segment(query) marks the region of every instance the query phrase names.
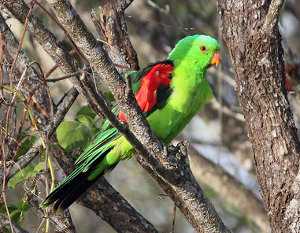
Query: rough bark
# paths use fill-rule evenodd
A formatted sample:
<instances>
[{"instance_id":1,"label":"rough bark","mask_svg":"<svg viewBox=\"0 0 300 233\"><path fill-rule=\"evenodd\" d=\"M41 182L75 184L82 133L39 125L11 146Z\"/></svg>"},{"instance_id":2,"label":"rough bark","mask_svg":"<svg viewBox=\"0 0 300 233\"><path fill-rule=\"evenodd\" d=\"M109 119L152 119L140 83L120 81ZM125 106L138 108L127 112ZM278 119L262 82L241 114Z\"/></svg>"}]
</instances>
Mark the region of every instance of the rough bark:
<instances>
[{"instance_id":1,"label":"rough bark","mask_svg":"<svg viewBox=\"0 0 300 233\"><path fill-rule=\"evenodd\" d=\"M101 77L109 87L118 103L121 110L125 112L129 120L128 124L131 130L135 133L135 137L130 137L125 134L126 138L131 142L142 155L139 160L142 164L153 176L160 183L162 187L173 200L193 226L195 227L198 232L229 232L226 228L210 203L203 195L204 194L192 175L188 166L182 158L184 157L178 150L167 153L166 149L156 137L152 133L147 123L143 117L137 105L133 95L128 86L117 71L106 54L100 42L96 40L83 23L79 16L68 1L58 0L48 0L55 13L56 17L73 39L79 49L89 62L93 68ZM122 132L124 128L120 127L120 131Z\"/></svg>"},{"instance_id":2,"label":"rough bark","mask_svg":"<svg viewBox=\"0 0 300 233\"><path fill-rule=\"evenodd\" d=\"M17 56L14 68L19 75L14 77L10 77L11 81L17 82L21 81L18 79L26 69L26 73L25 75L31 78L25 78L20 84L20 90L19 90L26 99L27 104L32 106L34 115L39 122L43 124L49 116L49 113L51 113L51 108L50 99L47 86L45 85L45 81L42 73L37 69L35 65L31 64L30 60L26 55L23 50L18 50L19 43L9 29L5 22L4 18L0 14L0 34L3 40L4 45L3 46L4 53L8 63L13 64L13 59Z\"/></svg>"},{"instance_id":3,"label":"rough bark","mask_svg":"<svg viewBox=\"0 0 300 233\"><path fill-rule=\"evenodd\" d=\"M46 127L49 120L51 116L45 113L49 113L51 108L52 110L50 98L48 95L47 87L44 82L42 74L38 73L31 65L30 61L23 50L17 51L16 50L18 47L18 42L10 30L1 14L0 15L0 26L3 30L2 33L4 34L7 57L15 58L19 52L18 57L16 61L17 69L26 69L27 67L32 67L28 69L28 76L24 77L28 77L25 83L19 86L19 91L23 93L26 98L31 98L31 96L35 97L35 103L39 106L35 108L34 115L38 120L36 123L39 129L43 129ZM20 160L16 162L15 166L10 169L10 174L2 175L2 169L0 175L1 181L1 185L7 182L11 175L15 173L20 170L20 166L24 167L39 153L39 148L33 147ZM60 229L64 229L64 232L74 233L75 229L73 223L68 211L67 211L60 217L53 215L49 216L50 219L56 223L55 228L56 232L60 232ZM39 206L39 202L29 200L30 203L37 211L43 218L44 212ZM52 129L47 127L52 134L54 130L54 126ZM57 123L56 127L61 122L55 122ZM77 95L73 98L73 102ZM56 117L53 121L57 121ZM52 126L51 122L49 125ZM5 177L7 180L4 180ZM37 199L36 197L33 198Z\"/></svg>"},{"instance_id":4,"label":"rough bark","mask_svg":"<svg viewBox=\"0 0 300 233\"><path fill-rule=\"evenodd\" d=\"M145 219L116 191L104 180L90 190L93 194L86 197L82 203L90 208L99 216L105 219L113 227L119 232L157 232L153 226ZM79 62L74 59L59 43L55 36L48 30L44 26L39 19L32 14L29 18L29 29L32 33L35 39L53 59L58 64L62 71L66 74L72 73L76 70L76 66ZM68 105L78 93L75 89L72 89L66 97L65 101L57 108L56 116L47 126L43 123L43 128L47 137L50 137L60 122L67 112L70 106ZM24 24L30 8L21 0L4 1L0 0L0 4L4 6L19 20ZM33 147L25 155L21 157L17 164L11 171L11 175L12 175L21 168L24 167L34 159L39 153L39 147ZM65 155L61 154L62 156L58 158L63 162L70 161ZM96 191L102 185L107 188L106 192L102 192ZM135 223L124 227L124 223L129 221ZM68 229L60 224L55 224L60 229ZM81 90L79 83L75 82L75 86L80 90ZM107 206L114 206L115 204L119 208L107 208ZM84 93L91 92L87 88ZM103 205L99 206L100 201ZM34 200L31 204L35 204Z\"/></svg>"},{"instance_id":5,"label":"rough bark","mask_svg":"<svg viewBox=\"0 0 300 233\"><path fill-rule=\"evenodd\" d=\"M133 0L126 1L114 0L104 0L100 2L99 11L97 15L94 11L92 14L92 18L101 39L105 41L104 47L112 61L115 63L116 67L121 73L128 70L138 70L139 68L137 61L137 55L132 45L127 32L127 26L124 12L129 5Z\"/></svg>"},{"instance_id":6,"label":"rough bark","mask_svg":"<svg viewBox=\"0 0 300 233\"><path fill-rule=\"evenodd\" d=\"M269 216L273 232L290 232L289 226L293 220L285 218L286 209L294 195L291 188L299 168L299 145L295 126L289 106L283 81L284 72L283 51L281 45L281 36L278 29L278 17L283 1L237 0L218 0L222 37L229 50L236 77L237 87L237 92L242 110L246 120L248 135L253 147L257 176L262 190L263 200Z\"/></svg>"}]
</instances>

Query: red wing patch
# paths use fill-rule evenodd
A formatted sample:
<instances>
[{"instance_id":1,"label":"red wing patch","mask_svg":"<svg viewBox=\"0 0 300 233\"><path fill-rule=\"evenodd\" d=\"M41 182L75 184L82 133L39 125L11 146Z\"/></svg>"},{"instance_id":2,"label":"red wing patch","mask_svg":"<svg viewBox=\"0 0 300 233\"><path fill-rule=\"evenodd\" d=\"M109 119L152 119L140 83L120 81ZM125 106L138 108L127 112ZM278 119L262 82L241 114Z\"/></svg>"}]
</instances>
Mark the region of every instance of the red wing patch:
<instances>
[{"instance_id":1,"label":"red wing patch","mask_svg":"<svg viewBox=\"0 0 300 233\"><path fill-rule=\"evenodd\" d=\"M120 112L118 116L119 120L122 122L126 123L127 121L127 117L125 113L124 112Z\"/></svg>"},{"instance_id":2,"label":"red wing patch","mask_svg":"<svg viewBox=\"0 0 300 233\"><path fill-rule=\"evenodd\" d=\"M156 104L157 102L157 92L158 88L162 85L165 86L169 86L171 81L170 77L173 70L173 65L169 64L157 64L153 66L153 67L141 80L141 84L139 89L135 95L136 100L142 112L150 112ZM119 120L123 122L127 122L127 118L125 114L122 112L120 112L118 118L119 116Z\"/></svg>"}]
</instances>

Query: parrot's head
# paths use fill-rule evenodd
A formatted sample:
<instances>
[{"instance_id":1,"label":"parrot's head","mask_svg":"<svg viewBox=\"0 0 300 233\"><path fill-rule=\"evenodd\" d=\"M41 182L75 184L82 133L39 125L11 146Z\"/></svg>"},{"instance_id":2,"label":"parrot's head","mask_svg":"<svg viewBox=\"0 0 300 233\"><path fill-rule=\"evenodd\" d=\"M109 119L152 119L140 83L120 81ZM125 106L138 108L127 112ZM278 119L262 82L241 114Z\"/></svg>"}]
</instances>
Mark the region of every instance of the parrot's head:
<instances>
[{"instance_id":1,"label":"parrot's head","mask_svg":"<svg viewBox=\"0 0 300 233\"><path fill-rule=\"evenodd\" d=\"M220 62L220 54L219 52L220 46L217 40L212 37L205 35L200 35L196 35L186 36L178 42L173 50L169 53L169 59L172 60L175 65L175 67L181 64L187 66L191 69L194 68L197 70L205 71L209 66L214 65L218 65Z\"/></svg>"}]
</instances>

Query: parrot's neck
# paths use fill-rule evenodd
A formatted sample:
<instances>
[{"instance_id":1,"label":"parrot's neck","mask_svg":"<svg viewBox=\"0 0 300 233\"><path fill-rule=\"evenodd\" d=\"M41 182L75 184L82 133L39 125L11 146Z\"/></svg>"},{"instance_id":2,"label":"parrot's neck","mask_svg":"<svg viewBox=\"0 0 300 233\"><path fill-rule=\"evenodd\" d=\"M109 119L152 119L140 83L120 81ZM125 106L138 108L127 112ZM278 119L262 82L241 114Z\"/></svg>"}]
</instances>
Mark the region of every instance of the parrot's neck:
<instances>
[{"instance_id":1,"label":"parrot's neck","mask_svg":"<svg viewBox=\"0 0 300 233\"><path fill-rule=\"evenodd\" d=\"M207 97L211 98L211 89L208 82L205 78L206 70L197 69L197 67L192 65L188 63L181 62L177 67L176 64L173 73L172 81L171 83L172 93L170 97L170 103L177 111L188 114L198 112L200 107L207 101Z\"/></svg>"},{"instance_id":2,"label":"parrot's neck","mask_svg":"<svg viewBox=\"0 0 300 233\"><path fill-rule=\"evenodd\" d=\"M212 93L208 81L204 78L205 70L198 69L187 62L186 63L182 62L176 65L176 62L172 75L172 80L171 84L172 92L166 104L163 108L152 113L148 118L151 127L159 138L168 143L182 130L195 114L199 111L201 107L211 99Z\"/></svg>"}]
</instances>

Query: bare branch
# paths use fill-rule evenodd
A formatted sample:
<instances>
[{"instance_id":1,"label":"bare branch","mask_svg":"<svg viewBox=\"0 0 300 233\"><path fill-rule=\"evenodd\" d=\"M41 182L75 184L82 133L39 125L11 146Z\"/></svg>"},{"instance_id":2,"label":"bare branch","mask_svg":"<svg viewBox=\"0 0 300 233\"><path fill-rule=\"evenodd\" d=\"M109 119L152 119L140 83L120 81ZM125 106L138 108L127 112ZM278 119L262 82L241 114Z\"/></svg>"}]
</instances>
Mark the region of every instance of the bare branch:
<instances>
[{"instance_id":1,"label":"bare branch","mask_svg":"<svg viewBox=\"0 0 300 233\"><path fill-rule=\"evenodd\" d=\"M267 14L265 17L265 20L262 29L263 32L271 33L274 28L278 23L281 9L284 3L284 0L272 0L269 6Z\"/></svg>"},{"instance_id":2,"label":"bare branch","mask_svg":"<svg viewBox=\"0 0 300 233\"><path fill-rule=\"evenodd\" d=\"M21 90L25 97L33 100L38 108L35 116L40 122L45 123L49 113L51 112L50 103L47 87L44 82L42 74L38 71L32 66L30 65L30 61L23 51L23 50L18 51L18 42L6 24L2 16L0 14L0 25L1 33L4 39L5 43L5 49L10 55L6 57L14 58L18 53L18 59L16 59L17 68L21 74L22 74L25 69L27 69L27 75L31 78L24 81L24 86Z\"/></svg>"},{"instance_id":3,"label":"bare branch","mask_svg":"<svg viewBox=\"0 0 300 233\"><path fill-rule=\"evenodd\" d=\"M223 169L222 167L218 166L206 158L202 155L192 146L190 146L189 153L189 157L192 170L197 178L199 179L200 183L208 186L215 190L220 198L230 205L239 210L241 214L251 220L259 227L261 232L270 232L270 229L266 212L261 201L254 195L252 191L248 190L245 186Z\"/></svg>"},{"instance_id":4,"label":"bare branch","mask_svg":"<svg viewBox=\"0 0 300 233\"><path fill-rule=\"evenodd\" d=\"M131 232L156 232L155 228L146 220L133 208L111 187L107 191L99 195L93 197L87 204L100 217L111 215L117 218L110 217L104 218L114 227L121 233L123 229L118 227L118 223L128 222L131 218L135 220L135 225ZM76 72L75 65L79 63L73 59L63 47L61 47L53 34L44 27L40 21L33 15L29 19L29 29L35 38L45 50L57 63L65 74ZM23 23L24 23L29 8L27 6L22 0L10 0L8 1L0 0L0 4L4 5L13 15ZM92 201L101 201L101 197L112 201L108 202L108 206L119 205L121 204L112 202L114 201L120 201L125 204L122 209L120 206L116 209L112 208L108 209L98 205L92 204ZM92 93L96 90L94 88L88 89L93 86L89 79L89 87L81 92L86 93ZM33 158L38 152L38 147L33 151L35 154L26 159L27 161ZM76 87L80 89L80 84L75 81ZM95 112L101 113L98 108ZM60 157L59 160L64 160L64 157ZM94 103L90 103L92 107Z\"/></svg>"},{"instance_id":5,"label":"bare branch","mask_svg":"<svg viewBox=\"0 0 300 233\"><path fill-rule=\"evenodd\" d=\"M79 93L78 93L77 89L73 88L71 88L66 94L64 97L63 101L61 103L58 107L56 112L52 119L49 123L45 130L45 133L48 139L53 133L54 133L56 129L62 121L75 101Z\"/></svg>"},{"instance_id":6,"label":"bare branch","mask_svg":"<svg viewBox=\"0 0 300 233\"><path fill-rule=\"evenodd\" d=\"M49 137L53 134L58 126L64 118L66 114L74 102L78 94L77 90L75 88L71 88L73 89L70 89L65 97L64 101L62 103L58 108L56 113L54 116L52 121L50 121L49 125L45 127L45 134ZM33 147L17 161L15 165L10 169L10 174L9 172L8 178L10 178L14 175L21 169L25 167L38 155L40 151L40 147L36 146L34 147Z\"/></svg>"},{"instance_id":7,"label":"bare branch","mask_svg":"<svg viewBox=\"0 0 300 233\"><path fill-rule=\"evenodd\" d=\"M141 143L133 143L138 150L142 153L143 157L139 157L139 160L146 169L155 177L162 187L175 202L193 226L200 232L229 232L226 228L212 206L206 198L204 198L202 190L196 182L184 160L184 156L177 150L167 153L163 146L156 137L154 137L147 123L143 117L136 103L133 95L128 89L126 84L113 65L103 49L101 43L97 41L89 31L68 1L60 0L49 0L58 20L64 27L73 39L77 46L88 60L92 66L105 82L113 93L120 107L121 111L125 112L129 119L129 126L137 138ZM132 144L132 139L126 135L125 136ZM156 161L160 161L159 165Z\"/></svg>"},{"instance_id":8,"label":"bare branch","mask_svg":"<svg viewBox=\"0 0 300 233\"><path fill-rule=\"evenodd\" d=\"M112 61L121 68L118 69L120 73L129 69L134 70L138 70L139 68L137 61L137 55L131 44L127 30L127 26L124 13L125 9L129 6L132 1L115 0L111 1L109 0L105 0L100 2L99 11L99 16L94 12L92 14L92 18L102 40L106 41L109 45L109 47L104 44L104 47Z\"/></svg>"},{"instance_id":9,"label":"bare branch","mask_svg":"<svg viewBox=\"0 0 300 233\"><path fill-rule=\"evenodd\" d=\"M100 216L106 221L110 223L117 232L124 233L128 232L145 233L159 233L150 222L149 222L132 207L120 194L116 192L110 184L102 177L96 184L93 188L88 190L87 194L82 197L80 203L89 208L93 209ZM103 209L113 209L116 211L103 211ZM122 221L118 220L122 217ZM126 216L123 214L126 213Z\"/></svg>"},{"instance_id":10,"label":"bare branch","mask_svg":"<svg viewBox=\"0 0 300 233\"><path fill-rule=\"evenodd\" d=\"M76 77L76 76L81 74L85 71L77 71L79 72L74 72L70 74L61 76L61 77L54 78L50 79L50 78L45 81L49 82L55 82L60 81L74 77Z\"/></svg>"},{"instance_id":11,"label":"bare branch","mask_svg":"<svg viewBox=\"0 0 300 233\"><path fill-rule=\"evenodd\" d=\"M46 28L41 22L38 18L33 15L29 16L29 30L37 41L59 66L65 74L69 74L77 71L75 68L78 63L74 61L74 60L67 50L61 46L55 36L48 30ZM0 4L9 10L18 20L24 24L29 11L29 8L26 3L22 0L0 0Z\"/></svg>"}]
</instances>

